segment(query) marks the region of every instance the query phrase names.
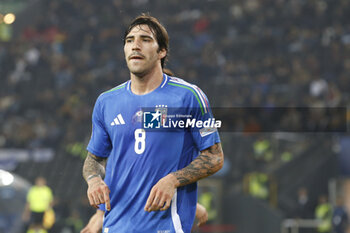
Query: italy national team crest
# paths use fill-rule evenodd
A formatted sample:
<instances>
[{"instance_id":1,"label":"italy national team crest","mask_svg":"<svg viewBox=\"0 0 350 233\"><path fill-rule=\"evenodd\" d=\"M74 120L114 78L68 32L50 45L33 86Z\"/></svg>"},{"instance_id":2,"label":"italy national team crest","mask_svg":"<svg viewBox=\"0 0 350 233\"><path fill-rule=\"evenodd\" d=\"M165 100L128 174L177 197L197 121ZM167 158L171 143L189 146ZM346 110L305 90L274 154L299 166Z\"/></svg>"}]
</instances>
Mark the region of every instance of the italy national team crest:
<instances>
[{"instance_id":1,"label":"italy national team crest","mask_svg":"<svg viewBox=\"0 0 350 233\"><path fill-rule=\"evenodd\" d=\"M166 121L167 115L168 110L167 105L156 105L155 111L158 112L162 113L161 114L161 125L164 125Z\"/></svg>"}]
</instances>

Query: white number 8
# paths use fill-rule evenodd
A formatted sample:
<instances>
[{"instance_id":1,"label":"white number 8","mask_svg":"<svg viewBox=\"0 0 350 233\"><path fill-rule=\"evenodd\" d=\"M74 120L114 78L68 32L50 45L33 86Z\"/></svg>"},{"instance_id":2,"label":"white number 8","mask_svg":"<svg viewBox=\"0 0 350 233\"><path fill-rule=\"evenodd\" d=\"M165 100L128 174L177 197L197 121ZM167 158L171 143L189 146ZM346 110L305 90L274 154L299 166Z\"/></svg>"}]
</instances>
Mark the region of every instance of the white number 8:
<instances>
[{"instance_id":1,"label":"white number 8","mask_svg":"<svg viewBox=\"0 0 350 233\"><path fill-rule=\"evenodd\" d=\"M136 129L134 133L135 140L134 149L137 154L141 154L143 153L145 149L145 145L146 133L144 129Z\"/></svg>"}]
</instances>

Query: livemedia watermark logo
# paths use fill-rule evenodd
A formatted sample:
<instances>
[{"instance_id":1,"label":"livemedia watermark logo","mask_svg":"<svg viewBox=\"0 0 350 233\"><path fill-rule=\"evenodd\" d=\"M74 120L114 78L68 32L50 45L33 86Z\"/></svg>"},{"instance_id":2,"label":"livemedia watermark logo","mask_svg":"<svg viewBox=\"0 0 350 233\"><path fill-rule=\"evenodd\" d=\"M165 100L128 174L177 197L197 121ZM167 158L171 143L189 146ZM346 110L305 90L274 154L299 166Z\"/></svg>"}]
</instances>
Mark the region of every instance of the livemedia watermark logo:
<instances>
[{"instance_id":1,"label":"livemedia watermark logo","mask_svg":"<svg viewBox=\"0 0 350 233\"><path fill-rule=\"evenodd\" d=\"M200 129L204 127L205 128L220 128L222 123L221 120L217 120L214 118L209 118L204 120L200 119L193 118L192 115L185 115L181 114L169 115L163 116L160 111L155 111L151 112L144 112L144 116L143 127L146 129L154 129L161 128L165 129L186 128L196 128Z\"/></svg>"}]
</instances>

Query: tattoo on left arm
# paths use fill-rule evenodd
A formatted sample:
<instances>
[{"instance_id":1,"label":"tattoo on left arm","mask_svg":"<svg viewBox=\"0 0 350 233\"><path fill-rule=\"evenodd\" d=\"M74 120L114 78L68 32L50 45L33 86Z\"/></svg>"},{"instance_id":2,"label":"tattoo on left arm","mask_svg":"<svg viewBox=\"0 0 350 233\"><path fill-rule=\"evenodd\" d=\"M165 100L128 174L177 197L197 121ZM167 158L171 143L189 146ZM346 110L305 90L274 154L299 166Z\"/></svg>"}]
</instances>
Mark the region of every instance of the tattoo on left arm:
<instances>
[{"instance_id":1,"label":"tattoo on left arm","mask_svg":"<svg viewBox=\"0 0 350 233\"><path fill-rule=\"evenodd\" d=\"M87 181L87 179L90 175L94 175L99 174L103 179L105 175L105 170L107 158L98 157L89 152L85 160L83 167L83 176L86 181Z\"/></svg>"},{"instance_id":2,"label":"tattoo on left arm","mask_svg":"<svg viewBox=\"0 0 350 233\"><path fill-rule=\"evenodd\" d=\"M188 166L182 169L172 173L176 178L180 185L178 186L183 186L197 181L201 179L211 175L215 173L222 168L224 159L221 143L216 143L216 144L202 151L198 157L191 162Z\"/></svg>"}]
</instances>

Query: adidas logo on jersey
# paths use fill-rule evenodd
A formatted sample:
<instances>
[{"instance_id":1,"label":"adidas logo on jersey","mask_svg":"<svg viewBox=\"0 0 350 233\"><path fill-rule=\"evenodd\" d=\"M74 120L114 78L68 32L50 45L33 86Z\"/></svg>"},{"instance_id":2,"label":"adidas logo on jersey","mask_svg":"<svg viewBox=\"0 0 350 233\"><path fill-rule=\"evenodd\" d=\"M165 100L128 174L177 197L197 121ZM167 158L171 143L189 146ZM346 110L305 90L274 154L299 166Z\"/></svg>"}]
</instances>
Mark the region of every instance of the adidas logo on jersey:
<instances>
[{"instance_id":1,"label":"adidas logo on jersey","mask_svg":"<svg viewBox=\"0 0 350 233\"><path fill-rule=\"evenodd\" d=\"M121 114L118 114L116 118L114 118L114 119L111 123L110 125L112 126L117 125L124 125L125 123L125 122Z\"/></svg>"}]
</instances>

